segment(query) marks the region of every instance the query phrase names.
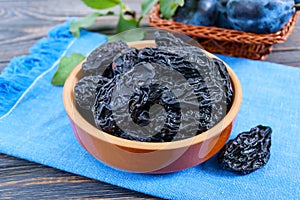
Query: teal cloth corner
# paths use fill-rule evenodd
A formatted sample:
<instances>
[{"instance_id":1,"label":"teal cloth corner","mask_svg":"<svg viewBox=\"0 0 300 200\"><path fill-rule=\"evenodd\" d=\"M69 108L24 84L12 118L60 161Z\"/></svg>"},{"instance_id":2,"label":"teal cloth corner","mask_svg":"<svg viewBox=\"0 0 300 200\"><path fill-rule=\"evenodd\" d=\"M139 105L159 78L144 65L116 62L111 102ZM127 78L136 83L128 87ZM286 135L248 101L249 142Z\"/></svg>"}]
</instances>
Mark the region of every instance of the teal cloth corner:
<instances>
[{"instance_id":1,"label":"teal cloth corner","mask_svg":"<svg viewBox=\"0 0 300 200\"><path fill-rule=\"evenodd\" d=\"M76 140L72 132L62 101L62 87L55 87L50 84L51 78L57 68L57 62L62 55L68 55L73 52L87 54L102 43L107 41L105 35L83 31L80 38L75 38L68 32L69 22L50 30L48 39L43 39L32 48L30 55L13 59L10 64L0 76L0 152L98 180L144 193L167 199L296 199L300 197L300 133L300 69L272 63L218 55L233 69L240 79L243 90L243 102L232 133L231 138L235 137L239 132L246 131L259 124L271 126L273 130L270 160L266 166L248 175L238 175L222 170L218 165L215 157L202 164L179 172L162 175L150 175L130 173L114 169L96 160L83 149Z\"/></svg>"}]
</instances>

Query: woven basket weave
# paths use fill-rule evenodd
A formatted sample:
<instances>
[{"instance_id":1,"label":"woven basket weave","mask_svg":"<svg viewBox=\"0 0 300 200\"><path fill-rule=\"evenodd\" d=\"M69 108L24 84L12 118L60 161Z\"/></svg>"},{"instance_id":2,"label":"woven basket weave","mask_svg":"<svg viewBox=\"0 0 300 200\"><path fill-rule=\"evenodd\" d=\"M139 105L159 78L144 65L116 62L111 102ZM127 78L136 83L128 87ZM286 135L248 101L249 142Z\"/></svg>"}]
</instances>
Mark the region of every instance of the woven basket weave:
<instances>
[{"instance_id":1,"label":"woven basket weave","mask_svg":"<svg viewBox=\"0 0 300 200\"><path fill-rule=\"evenodd\" d=\"M166 30L179 32L186 35L198 40L201 46L206 50L213 53L217 53L225 55L229 55L239 57L243 57L251 59L260 60L264 60L271 51L274 44L278 43L282 43L286 40L293 29L297 20L297 11L285 26L280 30L275 33L269 34L262 34L248 33L231 29L220 28L216 27L198 26L190 25L177 22L170 20L165 20L160 17L159 5L156 5L149 14L148 19L149 21L149 25L155 27Z\"/></svg>"}]
</instances>

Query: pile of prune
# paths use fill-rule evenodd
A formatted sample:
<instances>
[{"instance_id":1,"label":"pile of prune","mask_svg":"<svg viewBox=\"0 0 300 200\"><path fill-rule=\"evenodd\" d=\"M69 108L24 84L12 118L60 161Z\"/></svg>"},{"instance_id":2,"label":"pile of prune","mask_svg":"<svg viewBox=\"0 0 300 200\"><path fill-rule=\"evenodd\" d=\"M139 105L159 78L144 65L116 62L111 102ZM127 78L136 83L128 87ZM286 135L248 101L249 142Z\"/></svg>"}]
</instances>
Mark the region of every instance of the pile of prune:
<instances>
[{"instance_id":1,"label":"pile of prune","mask_svg":"<svg viewBox=\"0 0 300 200\"><path fill-rule=\"evenodd\" d=\"M271 138L272 129L267 126L258 125L247 132L243 132L239 134L236 138L228 141L228 142L218 154L218 161L224 169L235 172L241 174L248 174L264 166L268 161L270 156Z\"/></svg>"},{"instance_id":2,"label":"pile of prune","mask_svg":"<svg viewBox=\"0 0 300 200\"><path fill-rule=\"evenodd\" d=\"M110 134L127 139L148 142L168 142L188 138L206 131L222 120L231 107L233 96L233 91L228 72L223 62L215 58L209 58L201 48L185 43L182 39L164 31L156 31L155 36L156 47L147 47L140 49L129 47L123 41L110 42L99 47L90 54L82 67L85 76L77 83L74 89L77 105L82 110L86 110L92 113L95 126Z\"/></svg>"},{"instance_id":3,"label":"pile of prune","mask_svg":"<svg viewBox=\"0 0 300 200\"><path fill-rule=\"evenodd\" d=\"M267 34L276 32L285 26L285 25L295 12L295 8L293 7L297 2L297 0L226 0L186 0L184 6L178 8L173 18L175 21L187 24L202 26L213 26L238 30L246 32L261 33Z\"/></svg>"}]
</instances>

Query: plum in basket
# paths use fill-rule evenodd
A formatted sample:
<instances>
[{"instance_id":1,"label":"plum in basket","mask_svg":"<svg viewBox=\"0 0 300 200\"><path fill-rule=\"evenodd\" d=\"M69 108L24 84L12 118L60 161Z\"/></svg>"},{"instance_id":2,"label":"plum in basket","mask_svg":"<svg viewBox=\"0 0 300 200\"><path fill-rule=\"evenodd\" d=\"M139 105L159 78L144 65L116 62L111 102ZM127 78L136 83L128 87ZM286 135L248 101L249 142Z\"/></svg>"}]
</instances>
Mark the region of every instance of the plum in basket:
<instances>
[{"instance_id":1,"label":"plum in basket","mask_svg":"<svg viewBox=\"0 0 300 200\"><path fill-rule=\"evenodd\" d=\"M261 34L267 34L276 32L283 28L292 16L296 10L293 7L295 3L294 0L240 0L229 0L227 4L227 13L228 19L233 29L234 29L246 32L251 32Z\"/></svg>"}]
</instances>

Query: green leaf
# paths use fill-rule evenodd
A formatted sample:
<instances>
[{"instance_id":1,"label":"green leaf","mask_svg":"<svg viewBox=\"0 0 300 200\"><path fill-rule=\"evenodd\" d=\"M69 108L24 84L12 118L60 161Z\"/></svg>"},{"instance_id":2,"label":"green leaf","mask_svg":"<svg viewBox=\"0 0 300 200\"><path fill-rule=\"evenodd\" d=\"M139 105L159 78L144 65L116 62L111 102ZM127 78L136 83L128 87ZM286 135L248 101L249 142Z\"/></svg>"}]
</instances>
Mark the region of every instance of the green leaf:
<instances>
[{"instance_id":1,"label":"green leaf","mask_svg":"<svg viewBox=\"0 0 300 200\"><path fill-rule=\"evenodd\" d=\"M184 0L160 0L160 11L163 16L163 18L168 19L169 19L173 16L175 12L178 7L179 6L183 6L184 4Z\"/></svg>"},{"instance_id":2,"label":"green leaf","mask_svg":"<svg viewBox=\"0 0 300 200\"><path fill-rule=\"evenodd\" d=\"M121 0L82 0L88 7L96 9L104 9L111 8L121 3Z\"/></svg>"},{"instance_id":3,"label":"green leaf","mask_svg":"<svg viewBox=\"0 0 300 200\"><path fill-rule=\"evenodd\" d=\"M143 0L141 6L141 14L140 18L139 18L137 23L139 27L140 22L143 18L144 17L149 13L154 6L159 0Z\"/></svg>"},{"instance_id":4,"label":"green leaf","mask_svg":"<svg viewBox=\"0 0 300 200\"><path fill-rule=\"evenodd\" d=\"M141 10L141 16L143 16L147 15L158 1L159 0L144 0L142 1Z\"/></svg>"},{"instance_id":5,"label":"green leaf","mask_svg":"<svg viewBox=\"0 0 300 200\"><path fill-rule=\"evenodd\" d=\"M88 15L84 17L79 19L79 20L72 22L70 26L70 31L74 37L79 37L80 35L80 29L85 28L87 28L91 26L95 23L96 19L98 16L102 16L113 15L114 13L110 11L107 11L109 12L102 14L104 13L95 12Z\"/></svg>"},{"instance_id":6,"label":"green leaf","mask_svg":"<svg viewBox=\"0 0 300 200\"><path fill-rule=\"evenodd\" d=\"M124 4L123 5L122 3L121 8L119 19L116 30L117 30L118 33L132 29L138 27L138 23L136 19L135 18L135 12L131 10Z\"/></svg>"},{"instance_id":7,"label":"green leaf","mask_svg":"<svg viewBox=\"0 0 300 200\"><path fill-rule=\"evenodd\" d=\"M140 28L135 28L137 29L133 29L126 31L122 32L118 34L108 37L109 42L118 41L116 40L121 40L126 42L130 42L143 40L146 34L146 31L144 29Z\"/></svg>"},{"instance_id":8,"label":"green leaf","mask_svg":"<svg viewBox=\"0 0 300 200\"><path fill-rule=\"evenodd\" d=\"M85 59L85 58L82 54L76 53L74 53L69 56L70 57L65 56L61 58L57 71L55 73L52 78L51 83L56 86L63 86L66 79L70 73L79 63Z\"/></svg>"}]
</instances>

